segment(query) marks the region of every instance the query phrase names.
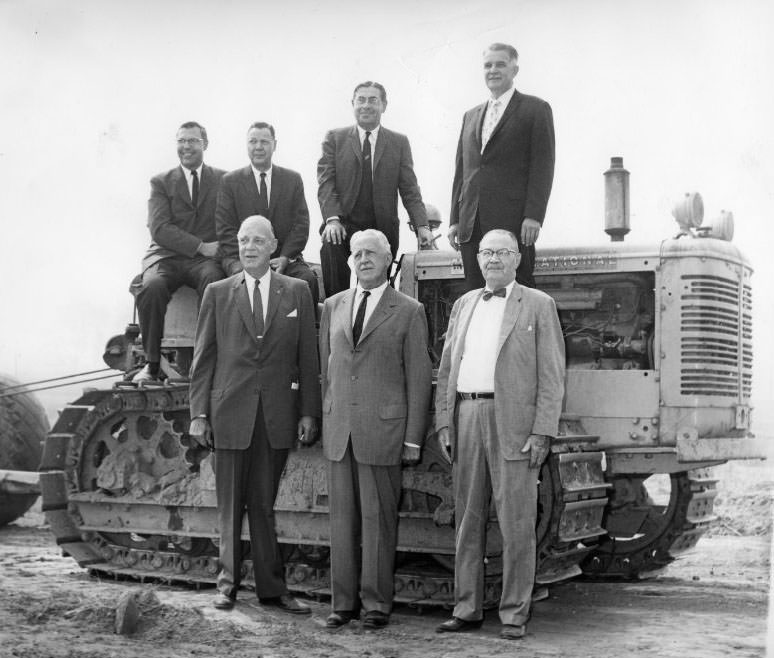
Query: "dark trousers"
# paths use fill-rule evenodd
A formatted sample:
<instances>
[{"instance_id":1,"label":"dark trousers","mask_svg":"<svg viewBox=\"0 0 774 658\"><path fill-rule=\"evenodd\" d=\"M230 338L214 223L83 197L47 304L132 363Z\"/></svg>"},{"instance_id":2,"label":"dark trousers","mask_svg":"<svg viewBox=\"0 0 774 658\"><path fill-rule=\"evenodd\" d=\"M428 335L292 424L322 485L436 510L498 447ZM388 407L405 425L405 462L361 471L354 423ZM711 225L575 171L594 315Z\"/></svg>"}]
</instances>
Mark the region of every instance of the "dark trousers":
<instances>
[{"instance_id":1,"label":"dark trousers","mask_svg":"<svg viewBox=\"0 0 774 658\"><path fill-rule=\"evenodd\" d=\"M386 613L391 611L394 585L394 564L397 539L398 511L401 488L401 465L379 466L357 463L350 443L342 460L329 462L329 513L331 526L331 574L332 608L337 611L357 610L362 605L364 611L376 610Z\"/></svg>"},{"instance_id":2,"label":"dark trousers","mask_svg":"<svg viewBox=\"0 0 774 658\"><path fill-rule=\"evenodd\" d=\"M313 303L317 304L320 299L319 294L319 285L317 277L314 272L304 260L299 257L288 264L283 274L295 278L305 281L309 287L312 295ZM238 259L230 258L225 258L222 262L227 277L242 271L243 267L241 263Z\"/></svg>"},{"instance_id":3,"label":"dark trousers","mask_svg":"<svg viewBox=\"0 0 774 658\"><path fill-rule=\"evenodd\" d=\"M287 594L283 562L276 537L274 513L273 509L282 473L289 453L287 449L277 450L270 447L260 402L250 446L243 450L217 449L215 455L216 490L220 539L219 555L220 569L217 580L217 588L223 594L235 599L241 578L241 542L242 518L246 508L248 519L256 593L259 598L269 598Z\"/></svg>"},{"instance_id":4,"label":"dark trousers","mask_svg":"<svg viewBox=\"0 0 774 658\"><path fill-rule=\"evenodd\" d=\"M467 290L479 289L485 286L485 281L478 263L477 253L483 236L478 217L476 217L470 240L460 245L462 259ZM520 232L516 234L521 255L521 261L516 273L516 281L523 286L534 288L535 284L533 274L535 259L535 250L534 245L527 247L521 244Z\"/></svg>"},{"instance_id":5,"label":"dark trousers","mask_svg":"<svg viewBox=\"0 0 774 658\"><path fill-rule=\"evenodd\" d=\"M224 278L224 274L218 262L201 256L197 256L193 258L181 257L166 258L151 266L143 272L141 287L136 296L143 345L147 361L158 363L160 359L160 347L163 336L165 315L168 304L175 291L185 284L198 291L200 300L207 285Z\"/></svg>"},{"instance_id":6,"label":"dark trousers","mask_svg":"<svg viewBox=\"0 0 774 658\"><path fill-rule=\"evenodd\" d=\"M355 232L369 228L377 228L374 226L361 226L343 222L346 233L345 241L338 245L323 240L321 251L321 266L326 297L331 297L337 293L350 288L351 270L347 261L351 254L350 243L351 235ZM395 259L398 249L398 236L396 230L395 235L386 235L390 244L393 260Z\"/></svg>"}]
</instances>

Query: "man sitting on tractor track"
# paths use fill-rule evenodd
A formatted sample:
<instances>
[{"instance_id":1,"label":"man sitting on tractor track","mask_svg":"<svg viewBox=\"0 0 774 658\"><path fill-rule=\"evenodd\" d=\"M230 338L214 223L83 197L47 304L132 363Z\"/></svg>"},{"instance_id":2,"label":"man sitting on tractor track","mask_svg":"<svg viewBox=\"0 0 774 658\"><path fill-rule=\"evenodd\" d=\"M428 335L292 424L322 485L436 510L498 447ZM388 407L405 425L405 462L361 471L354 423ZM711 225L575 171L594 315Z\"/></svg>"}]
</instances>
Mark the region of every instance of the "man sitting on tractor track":
<instances>
[{"instance_id":1,"label":"man sitting on tractor track","mask_svg":"<svg viewBox=\"0 0 774 658\"><path fill-rule=\"evenodd\" d=\"M209 144L205 128L197 122L190 121L182 124L177 132L176 141L180 165L151 179L148 220L152 242L143 260L140 289L135 293L146 364L133 378L134 383L156 381L160 379L161 341L163 336L165 315L169 301L176 290L185 284L194 288L201 298L207 285L225 277L219 263L220 255L215 226L215 213L217 194L224 171L204 164L203 154Z\"/></svg>"}]
</instances>

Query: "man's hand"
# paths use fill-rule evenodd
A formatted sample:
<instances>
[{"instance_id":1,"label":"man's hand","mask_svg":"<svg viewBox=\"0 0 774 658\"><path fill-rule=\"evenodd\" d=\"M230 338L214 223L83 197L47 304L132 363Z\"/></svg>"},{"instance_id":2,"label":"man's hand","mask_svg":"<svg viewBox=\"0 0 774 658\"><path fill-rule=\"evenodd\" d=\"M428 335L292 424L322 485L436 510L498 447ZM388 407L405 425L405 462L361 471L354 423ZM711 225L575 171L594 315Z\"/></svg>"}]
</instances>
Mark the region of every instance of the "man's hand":
<instances>
[{"instance_id":1,"label":"man's hand","mask_svg":"<svg viewBox=\"0 0 774 658\"><path fill-rule=\"evenodd\" d=\"M437 438L442 455L451 465L452 461L452 447L448 427L445 427L437 431Z\"/></svg>"},{"instance_id":2,"label":"man's hand","mask_svg":"<svg viewBox=\"0 0 774 658\"><path fill-rule=\"evenodd\" d=\"M317 420L312 416L302 416L298 423L298 439L303 446L310 446L317 440Z\"/></svg>"},{"instance_id":3,"label":"man's hand","mask_svg":"<svg viewBox=\"0 0 774 658\"><path fill-rule=\"evenodd\" d=\"M460 247L457 239L458 227L457 223L450 226L450 227L447 233L447 237L450 244L455 250L459 251Z\"/></svg>"},{"instance_id":4,"label":"man's hand","mask_svg":"<svg viewBox=\"0 0 774 658\"><path fill-rule=\"evenodd\" d=\"M404 444L402 450L402 457L401 455L402 464L408 466L412 466L419 463L421 450L420 447Z\"/></svg>"},{"instance_id":5,"label":"man's hand","mask_svg":"<svg viewBox=\"0 0 774 658\"><path fill-rule=\"evenodd\" d=\"M541 227L540 223L533 219L528 218L524 218L521 228L521 241L524 246L532 246L537 240Z\"/></svg>"},{"instance_id":6,"label":"man's hand","mask_svg":"<svg viewBox=\"0 0 774 658\"><path fill-rule=\"evenodd\" d=\"M201 242L197 250L199 254L207 258L214 258L218 256L219 243L216 241L212 242Z\"/></svg>"},{"instance_id":7,"label":"man's hand","mask_svg":"<svg viewBox=\"0 0 774 658\"><path fill-rule=\"evenodd\" d=\"M545 460L548 454L550 447L550 437L543 435L531 434L528 438L524 446L521 451L523 453L530 452L529 468L539 468Z\"/></svg>"},{"instance_id":8,"label":"man's hand","mask_svg":"<svg viewBox=\"0 0 774 658\"><path fill-rule=\"evenodd\" d=\"M197 417L192 420L189 427L189 434L194 441L202 447L212 451L214 448L211 428L207 418L201 417Z\"/></svg>"},{"instance_id":9,"label":"man's hand","mask_svg":"<svg viewBox=\"0 0 774 658\"><path fill-rule=\"evenodd\" d=\"M284 256L279 256L270 260L270 265L273 270L280 274L284 273L289 261L288 257Z\"/></svg>"},{"instance_id":10,"label":"man's hand","mask_svg":"<svg viewBox=\"0 0 774 658\"><path fill-rule=\"evenodd\" d=\"M417 229L417 234L418 248L421 250L428 250L437 249L432 232L429 227L423 226L419 226Z\"/></svg>"},{"instance_id":11,"label":"man's hand","mask_svg":"<svg viewBox=\"0 0 774 658\"><path fill-rule=\"evenodd\" d=\"M336 245L342 244L346 238L347 233L346 230L337 217L336 219L332 219L327 222L322 234L322 242L328 241Z\"/></svg>"}]
</instances>

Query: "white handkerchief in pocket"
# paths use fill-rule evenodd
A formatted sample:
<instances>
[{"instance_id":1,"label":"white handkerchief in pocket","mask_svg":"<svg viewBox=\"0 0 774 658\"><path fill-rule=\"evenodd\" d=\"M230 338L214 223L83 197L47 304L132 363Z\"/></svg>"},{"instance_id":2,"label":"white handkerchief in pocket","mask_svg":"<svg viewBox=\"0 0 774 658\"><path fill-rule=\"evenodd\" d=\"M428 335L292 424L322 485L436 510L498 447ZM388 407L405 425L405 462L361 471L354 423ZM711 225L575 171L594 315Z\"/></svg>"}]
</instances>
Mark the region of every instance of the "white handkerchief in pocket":
<instances>
[{"instance_id":1,"label":"white handkerchief in pocket","mask_svg":"<svg viewBox=\"0 0 774 658\"><path fill-rule=\"evenodd\" d=\"M297 309L293 309L290 313L288 313L286 317L297 317L298 315Z\"/></svg>"}]
</instances>

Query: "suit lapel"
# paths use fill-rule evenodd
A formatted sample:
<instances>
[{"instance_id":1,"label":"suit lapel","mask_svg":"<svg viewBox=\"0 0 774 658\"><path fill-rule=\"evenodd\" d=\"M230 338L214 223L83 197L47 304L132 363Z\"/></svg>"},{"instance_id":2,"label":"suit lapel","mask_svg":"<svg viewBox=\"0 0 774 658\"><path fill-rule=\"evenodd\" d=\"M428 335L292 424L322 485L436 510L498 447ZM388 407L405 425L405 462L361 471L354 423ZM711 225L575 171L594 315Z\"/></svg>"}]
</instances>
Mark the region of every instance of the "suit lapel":
<instances>
[{"instance_id":1,"label":"suit lapel","mask_svg":"<svg viewBox=\"0 0 774 658\"><path fill-rule=\"evenodd\" d=\"M349 141L352 149L355 154L359 164L362 166L362 162L363 158L362 153L362 149L359 138L357 126L353 126L353 127L350 133Z\"/></svg>"},{"instance_id":2,"label":"suit lapel","mask_svg":"<svg viewBox=\"0 0 774 658\"><path fill-rule=\"evenodd\" d=\"M396 292L388 285L385 289L378 303L374 309L363 329L360 338L360 342L364 341L377 327L391 316L394 311L394 307L396 306L397 298Z\"/></svg>"},{"instance_id":3,"label":"suit lapel","mask_svg":"<svg viewBox=\"0 0 774 658\"><path fill-rule=\"evenodd\" d=\"M259 195L259 190L251 167L248 166L242 170L241 184L247 196L251 201L251 208L257 208L257 206Z\"/></svg>"},{"instance_id":4,"label":"suit lapel","mask_svg":"<svg viewBox=\"0 0 774 658\"><path fill-rule=\"evenodd\" d=\"M381 157L384 154L389 138L388 132L382 127L380 127L378 137L376 143L374 152L373 171L375 172Z\"/></svg>"},{"instance_id":5,"label":"suit lapel","mask_svg":"<svg viewBox=\"0 0 774 658\"><path fill-rule=\"evenodd\" d=\"M284 170L276 166L273 166L271 174L271 189L269 195L269 218L273 217L278 202L278 198L282 192L283 188L284 174Z\"/></svg>"},{"instance_id":6,"label":"suit lapel","mask_svg":"<svg viewBox=\"0 0 774 658\"><path fill-rule=\"evenodd\" d=\"M342 311L345 330L345 334L350 344L354 347L354 340L352 328L353 307L356 291L356 287L345 294L340 304L341 312Z\"/></svg>"},{"instance_id":7,"label":"suit lapel","mask_svg":"<svg viewBox=\"0 0 774 658\"><path fill-rule=\"evenodd\" d=\"M523 295L522 287L516 282L506 302L506 306L502 321L498 343L497 354L498 358L501 350L508 336L513 329L517 321L523 305L521 302Z\"/></svg>"},{"instance_id":8,"label":"suit lapel","mask_svg":"<svg viewBox=\"0 0 774 658\"><path fill-rule=\"evenodd\" d=\"M181 164L175 171L174 176L176 180L174 182L176 193L179 197L185 200L189 205L193 206L191 196Z\"/></svg>"},{"instance_id":9,"label":"suit lapel","mask_svg":"<svg viewBox=\"0 0 774 658\"><path fill-rule=\"evenodd\" d=\"M248 294L247 286L245 281L244 274L235 279L233 286L233 292L236 302L237 309L244 323L253 339L257 342L257 333L253 316L251 305Z\"/></svg>"},{"instance_id":10,"label":"suit lapel","mask_svg":"<svg viewBox=\"0 0 774 658\"><path fill-rule=\"evenodd\" d=\"M276 314L280 301L284 286L277 276L271 270L270 277L269 296L265 324L264 334L268 334L273 319Z\"/></svg>"},{"instance_id":11,"label":"suit lapel","mask_svg":"<svg viewBox=\"0 0 774 658\"><path fill-rule=\"evenodd\" d=\"M473 125L475 126L475 133L474 133L476 145L478 152L481 152L483 123L485 115L485 111L487 107L487 103L485 102L474 110L475 112Z\"/></svg>"},{"instance_id":12,"label":"suit lapel","mask_svg":"<svg viewBox=\"0 0 774 658\"><path fill-rule=\"evenodd\" d=\"M204 200L211 189L212 177L212 172L210 167L204 165L202 168L201 178L199 188L199 195L197 201L197 207L201 206Z\"/></svg>"}]
</instances>

